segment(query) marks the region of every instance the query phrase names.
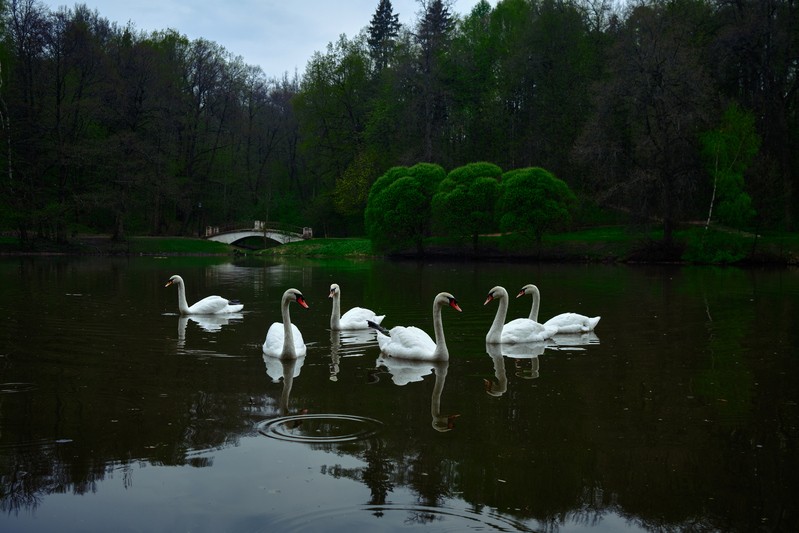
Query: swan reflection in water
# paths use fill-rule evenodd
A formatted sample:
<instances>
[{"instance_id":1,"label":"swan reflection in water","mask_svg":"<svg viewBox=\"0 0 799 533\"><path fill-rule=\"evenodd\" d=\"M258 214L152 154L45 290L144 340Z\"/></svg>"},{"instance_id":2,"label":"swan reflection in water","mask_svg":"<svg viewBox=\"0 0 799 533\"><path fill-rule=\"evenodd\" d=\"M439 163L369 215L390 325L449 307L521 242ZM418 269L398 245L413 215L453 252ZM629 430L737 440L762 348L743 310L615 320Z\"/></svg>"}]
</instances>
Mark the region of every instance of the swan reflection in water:
<instances>
[{"instance_id":1,"label":"swan reflection in water","mask_svg":"<svg viewBox=\"0 0 799 533\"><path fill-rule=\"evenodd\" d=\"M600 344L600 339L593 330L588 332L570 333L560 333L555 335L549 342L547 347L552 349L565 351L572 350L579 350L581 346L596 345Z\"/></svg>"},{"instance_id":2,"label":"swan reflection in water","mask_svg":"<svg viewBox=\"0 0 799 533\"><path fill-rule=\"evenodd\" d=\"M431 425L436 431L443 432L451 431L455 427L454 420L460 416L459 414L441 414L441 398L447 375L449 363L448 361L427 361L403 359L381 355L376 362L376 368L389 373L394 384L398 386L403 386L413 382L423 381L424 377L434 372L435 378L430 407L431 415ZM373 382L379 380L378 374L383 372L372 373Z\"/></svg>"},{"instance_id":3,"label":"swan reflection in water","mask_svg":"<svg viewBox=\"0 0 799 533\"><path fill-rule=\"evenodd\" d=\"M294 378L299 376L305 360L305 356L291 359L284 359L264 354L263 357L266 368L266 373L273 383L278 383L282 380L283 385L278 407L280 416L285 416L289 414L289 400ZM308 411L304 409L300 411L304 413ZM302 422L298 421L294 423L298 425Z\"/></svg>"},{"instance_id":4,"label":"swan reflection in water","mask_svg":"<svg viewBox=\"0 0 799 533\"><path fill-rule=\"evenodd\" d=\"M494 397L501 397L507 391L507 378L505 366L505 357L514 359L515 375L524 379L533 379L539 377L539 355L543 354L549 343L545 342L527 342L529 343L505 344L486 343L486 351L493 361L496 381L484 380L485 392Z\"/></svg>"},{"instance_id":5,"label":"swan reflection in water","mask_svg":"<svg viewBox=\"0 0 799 533\"><path fill-rule=\"evenodd\" d=\"M196 323L202 330L209 332L218 332L224 326L241 321L243 318L243 313L227 313L229 314L207 315L181 315L178 319L178 337L179 345L182 346L185 341L187 326L189 321Z\"/></svg>"},{"instance_id":6,"label":"swan reflection in water","mask_svg":"<svg viewBox=\"0 0 799 533\"><path fill-rule=\"evenodd\" d=\"M340 362L342 358L353 357L357 357L365 355L366 349L377 344L376 333L374 329L368 329L364 330L330 330L331 361L329 366L330 370L330 375L329 379L334 382L338 380L337 376L340 370Z\"/></svg>"}]
</instances>

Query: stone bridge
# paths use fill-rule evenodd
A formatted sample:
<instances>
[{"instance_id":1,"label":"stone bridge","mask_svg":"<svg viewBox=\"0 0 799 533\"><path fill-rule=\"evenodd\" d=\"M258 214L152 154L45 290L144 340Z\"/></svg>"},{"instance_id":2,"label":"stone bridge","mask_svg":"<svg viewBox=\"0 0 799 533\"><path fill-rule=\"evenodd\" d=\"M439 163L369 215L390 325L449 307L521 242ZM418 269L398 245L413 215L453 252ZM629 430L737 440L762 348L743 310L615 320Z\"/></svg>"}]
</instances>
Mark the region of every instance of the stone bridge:
<instances>
[{"instance_id":1,"label":"stone bridge","mask_svg":"<svg viewBox=\"0 0 799 533\"><path fill-rule=\"evenodd\" d=\"M238 241L250 237L256 237L269 239L277 242L281 244L305 240L312 238L312 228L308 227L298 227L277 223L272 223L261 221L254 221L253 226L248 228L229 226L206 226L205 235L205 239L229 244L233 244Z\"/></svg>"}]
</instances>

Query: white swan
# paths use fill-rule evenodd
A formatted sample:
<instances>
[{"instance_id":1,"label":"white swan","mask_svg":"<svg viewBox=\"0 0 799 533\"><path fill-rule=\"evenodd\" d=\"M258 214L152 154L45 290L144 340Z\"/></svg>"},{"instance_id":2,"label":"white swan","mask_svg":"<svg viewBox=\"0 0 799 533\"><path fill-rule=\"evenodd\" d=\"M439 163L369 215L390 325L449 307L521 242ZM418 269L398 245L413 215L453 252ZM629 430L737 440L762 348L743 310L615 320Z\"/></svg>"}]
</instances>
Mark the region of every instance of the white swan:
<instances>
[{"instance_id":1,"label":"white swan","mask_svg":"<svg viewBox=\"0 0 799 533\"><path fill-rule=\"evenodd\" d=\"M493 322L486 336L486 343L493 344L501 343L508 344L540 342L552 337L557 333L557 328L550 326L545 326L531 319L522 318L516 319L504 324L507 313L508 303L508 293L502 286L496 286L489 291L484 304L485 305L495 299L499 300L497 311Z\"/></svg>"},{"instance_id":2,"label":"white swan","mask_svg":"<svg viewBox=\"0 0 799 533\"><path fill-rule=\"evenodd\" d=\"M177 285L178 289L178 304L179 310L182 315L203 315L233 313L240 311L244 306L236 300L231 300L215 295L209 296L197 302L191 306L188 306L185 293L185 285L183 279L178 275L173 275L169 279L165 286Z\"/></svg>"},{"instance_id":3,"label":"white swan","mask_svg":"<svg viewBox=\"0 0 799 533\"><path fill-rule=\"evenodd\" d=\"M544 326L551 326L557 328L559 334L570 333L579 333L593 331L601 318L600 316L590 317L575 313L567 312L555 316L544 322ZM517 293L517 298L530 293L533 297L533 302L529 318L532 320L537 320L539 308L540 293L537 287L532 284L527 284Z\"/></svg>"},{"instance_id":4,"label":"white swan","mask_svg":"<svg viewBox=\"0 0 799 533\"><path fill-rule=\"evenodd\" d=\"M300 291L292 288L285 291L282 297L281 303L282 323L278 322L271 324L262 347L263 353L269 356L287 359L302 357L306 354L306 347L300 330L290 321L289 304L293 301L305 308L309 307Z\"/></svg>"},{"instance_id":5,"label":"white swan","mask_svg":"<svg viewBox=\"0 0 799 533\"><path fill-rule=\"evenodd\" d=\"M354 307L350 309L343 315L340 314L340 302L341 292L338 284L334 283L330 287L329 298L333 300L330 322L330 326L331 330L356 330L369 328L367 321L371 321L379 325L386 315L377 315L372 310L360 307Z\"/></svg>"},{"instance_id":6,"label":"white swan","mask_svg":"<svg viewBox=\"0 0 799 533\"><path fill-rule=\"evenodd\" d=\"M448 360L449 356L444 334L441 313L441 307L448 306L460 312L462 311L455 298L451 293L441 292L433 300L433 320L435 341L424 331L414 326L396 326L388 330L380 325L370 321L368 325L378 330L377 337L378 343L382 352L387 355L400 358L436 361Z\"/></svg>"}]
</instances>

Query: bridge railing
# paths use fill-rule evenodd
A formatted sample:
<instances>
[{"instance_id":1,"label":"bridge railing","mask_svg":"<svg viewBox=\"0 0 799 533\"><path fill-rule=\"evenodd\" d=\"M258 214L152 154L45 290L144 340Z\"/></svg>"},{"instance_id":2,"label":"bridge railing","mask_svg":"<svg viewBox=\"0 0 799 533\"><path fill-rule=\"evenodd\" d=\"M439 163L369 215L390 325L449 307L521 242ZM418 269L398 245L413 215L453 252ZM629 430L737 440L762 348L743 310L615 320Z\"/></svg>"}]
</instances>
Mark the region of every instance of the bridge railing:
<instances>
[{"instance_id":1,"label":"bridge railing","mask_svg":"<svg viewBox=\"0 0 799 533\"><path fill-rule=\"evenodd\" d=\"M303 227L277 222L271 222L255 220L252 225L248 227L246 223L233 223L217 226L206 226L205 231L205 237L209 237L223 233L246 230L261 232L273 231L274 232L301 235L303 239L309 239L313 237L313 232L311 227Z\"/></svg>"}]
</instances>

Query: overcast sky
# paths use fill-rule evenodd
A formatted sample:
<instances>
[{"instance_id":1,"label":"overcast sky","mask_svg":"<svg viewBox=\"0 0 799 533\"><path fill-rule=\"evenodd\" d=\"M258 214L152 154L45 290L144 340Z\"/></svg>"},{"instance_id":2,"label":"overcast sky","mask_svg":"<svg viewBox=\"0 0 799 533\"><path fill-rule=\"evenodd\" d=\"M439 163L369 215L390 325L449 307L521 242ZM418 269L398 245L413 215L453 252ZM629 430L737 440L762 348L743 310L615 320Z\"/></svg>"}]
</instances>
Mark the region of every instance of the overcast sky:
<instances>
[{"instance_id":1,"label":"overcast sky","mask_svg":"<svg viewBox=\"0 0 799 533\"><path fill-rule=\"evenodd\" d=\"M61 6L74 7L75 3L84 4L105 18L122 26L131 21L137 29L148 33L155 30L173 29L193 40L200 38L215 42L234 55L241 56L246 63L260 66L268 77L279 77L286 72L292 75L296 70L301 76L307 63L315 51L325 52L328 43L337 41L341 33L351 38L368 25L380 0L86 0L82 1L42 0L53 12ZM418 0L392 0L393 9L402 24L409 25L416 21L420 6ZM452 13L468 14L479 0L452 0ZM493 7L497 0L488 0Z\"/></svg>"}]
</instances>

